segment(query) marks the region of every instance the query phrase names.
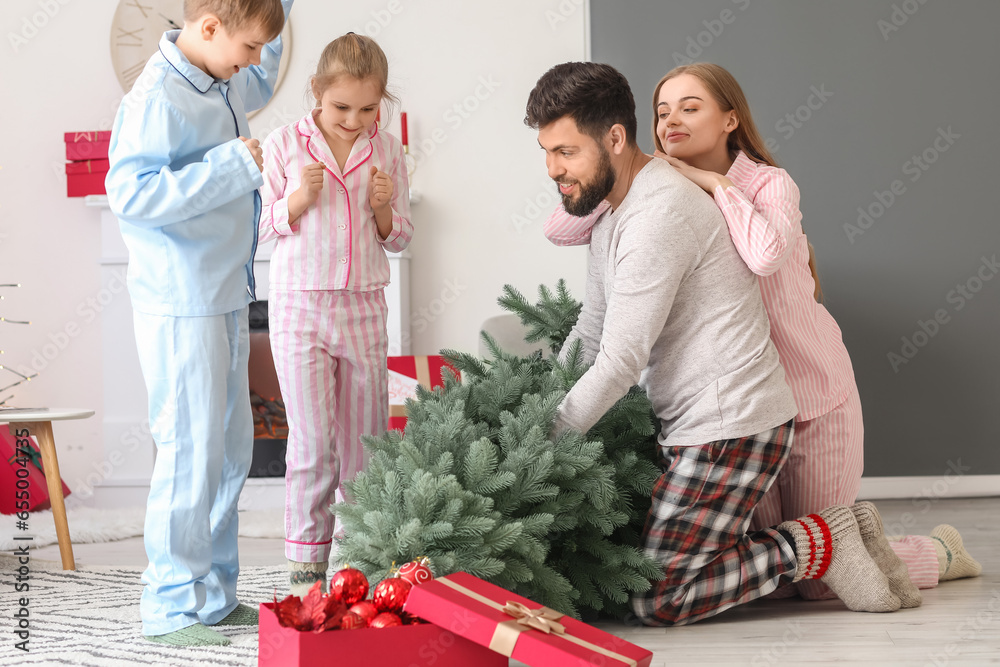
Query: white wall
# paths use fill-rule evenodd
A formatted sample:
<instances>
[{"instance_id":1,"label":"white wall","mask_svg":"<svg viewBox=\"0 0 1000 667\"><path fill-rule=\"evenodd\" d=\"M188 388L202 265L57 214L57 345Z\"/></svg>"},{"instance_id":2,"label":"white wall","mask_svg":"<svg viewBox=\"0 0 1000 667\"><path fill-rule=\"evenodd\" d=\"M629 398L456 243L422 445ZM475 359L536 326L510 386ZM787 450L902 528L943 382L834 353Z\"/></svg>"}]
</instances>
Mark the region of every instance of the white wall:
<instances>
[{"instance_id":1,"label":"white wall","mask_svg":"<svg viewBox=\"0 0 1000 667\"><path fill-rule=\"evenodd\" d=\"M581 249L555 249L541 236L541 224L555 200L533 132L522 124L526 97L537 78L553 64L585 57L587 7L581 0L514 0L501 3L457 3L440 0L362 0L343 4L322 0L298 0L292 16L294 39L288 77L270 105L250 122L256 136L299 118L306 111L305 84L324 44L347 30L372 34L389 55L392 84L409 115L411 146L420 159L412 184L422 192L423 201L412 209L416 233L411 249L412 352L425 355L446 347L475 351L480 322L501 310L494 303L506 281L532 294L537 286L564 277L581 298L585 262ZM25 406L84 406L99 410L94 419L55 425L63 476L70 487L102 467L100 310L127 297L101 288L99 280L99 212L65 196L63 132L109 129L122 94L111 66L108 35L117 0L5 0L0 23L4 37L0 50L3 102L0 106L0 283L21 282L21 290L4 290L0 316L33 321L30 328L0 323L0 348L4 365L41 369L38 379L16 390L14 403ZM15 49L9 34L31 36Z\"/></svg>"}]
</instances>

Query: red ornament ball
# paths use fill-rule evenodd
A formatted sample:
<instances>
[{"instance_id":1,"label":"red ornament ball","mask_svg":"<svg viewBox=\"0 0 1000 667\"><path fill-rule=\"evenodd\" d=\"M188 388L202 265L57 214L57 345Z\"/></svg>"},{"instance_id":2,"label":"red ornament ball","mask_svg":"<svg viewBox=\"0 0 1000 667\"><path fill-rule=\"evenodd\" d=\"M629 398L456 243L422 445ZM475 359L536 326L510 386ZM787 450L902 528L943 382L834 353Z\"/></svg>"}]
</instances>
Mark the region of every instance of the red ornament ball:
<instances>
[{"instance_id":1,"label":"red ornament ball","mask_svg":"<svg viewBox=\"0 0 1000 667\"><path fill-rule=\"evenodd\" d=\"M353 568L343 568L332 575L329 585L330 594L341 601L346 605L350 606L363 599L367 596L369 589L369 582L362 572Z\"/></svg>"},{"instance_id":2,"label":"red ornament ball","mask_svg":"<svg viewBox=\"0 0 1000 667\"><path fill-rule=\"evenodd\" d=\"M371 622L370 627L375 628L385 628L389 627L400 626L403 624L401 619L397 614L390 612L383 612L376 616Z\"/></svg>"},{"instance_id":3,"label":"red ornament ball","mask_svg":"<svg viewBox=\"0 0 1000 667\"><path fill-rule=\"evenodd\" d=\"M368 592L368 579L361 570L356 570L352 567L347 567L334 573L330 580L330 594L348 606L350 606L359 600L364 600Z\"/></svg>"},{"instance_id":4,"label":"red ornament ball","mask_svg":"<svg viewBox=\"0 0 1000 667\"><path fill-rule=\"evenodd\" d=\"M366 626L378 615L379 611L371 601L363 600L351 606L348 611L360 617L364 622Z\"/></svg>"},{"instance_id":5,"label":"red ornament ball","mask_svg":"<svg viewBox=\"0 0 1000 667\"><path fill-rule=\"evenodd\" d=\"M401 612L412 587L410 582L398 577L391 577L380 582L375 586L372 600L376 608L381 612L391 612L395 614Z\"/></svg>"},{"instance_id":6,"label":"red ornament ball","mask_svg":"<svg viewBox=\"0 0 1000 667\"><path fill-rule=\"evenodd\" d=\"M429 559L423 556L422 558L409 562L400 567L397 576L409 582L414 585L418 585L424 583L433 579L434 577L429 566Z\"/></svg>"},{"instance_id":7,"label":"red ornament ball","mask_svg":"<svg viewBox=\"0 0 1000 667\"><path fill-rule=\"evenodd\" d=\"M367 627L368 624L366 620L357 614L349 611L349 612L345 614L341 620L340 629L347 630L357 629Z\"/></svg>"}]
</instances>

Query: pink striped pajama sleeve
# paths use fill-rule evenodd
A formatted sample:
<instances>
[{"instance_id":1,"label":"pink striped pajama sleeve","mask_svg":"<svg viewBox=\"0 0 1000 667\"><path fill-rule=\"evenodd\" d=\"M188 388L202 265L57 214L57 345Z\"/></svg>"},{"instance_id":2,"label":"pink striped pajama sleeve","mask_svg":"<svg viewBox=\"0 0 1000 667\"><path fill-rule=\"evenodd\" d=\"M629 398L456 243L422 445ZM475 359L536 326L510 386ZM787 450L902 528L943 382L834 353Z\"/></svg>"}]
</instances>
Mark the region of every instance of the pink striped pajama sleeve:
<instances>
[{"instance_id":1,"label":"pink striped pajama sleeve","mask_svg":"<svg viewBox=\"0 0 1000 667\"><path fill-rule=\"evenodd\" d=\"M383 164L389 164L389 168L379 167L393 179L393 194L391 203L393 212L392 224L393 228L389 235L379 243L389 252L400 252L408 246L412 238L413 228L410 218L408 178L404 154L401 149L385 155Z\"/></svg>"},{"instance_id":2,"label":"pink striped pajama sleeve","mask_svg":"<svg viewBox=\"0 0 1000 667\"><path fill-rule=\"evenodd\" d=\"M738 187L717 187L713 195L727 222L731 237L738 252L750 269L759 276L767 276L774 273L781 267L798 238L802 236L798 187L784 171L780 171L772 178L766 179L756 192L752 202Z\"/></svg>"},{"instance_id":3,"label":"pink striped pajama sleeve","mask_svg":"<svg viewBox=\"0 0 1000 667\"><path fill-rule=\"evenodd\" d=\"M560 203L543 225L543 232L549 241L558 246L573 246L590 244L591 228L602 215L611 208L607 201L602 201L591 215L580 217L573 216L566 212L564 206Z\"/></svg>"}]
</instances>

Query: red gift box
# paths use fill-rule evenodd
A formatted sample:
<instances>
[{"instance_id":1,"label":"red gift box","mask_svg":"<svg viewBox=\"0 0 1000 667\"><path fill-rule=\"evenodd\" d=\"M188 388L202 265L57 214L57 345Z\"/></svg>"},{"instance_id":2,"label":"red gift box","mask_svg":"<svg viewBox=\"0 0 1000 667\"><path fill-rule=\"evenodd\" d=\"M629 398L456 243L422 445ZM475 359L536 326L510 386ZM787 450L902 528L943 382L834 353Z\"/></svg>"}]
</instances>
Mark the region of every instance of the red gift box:
<instances>
[{"instance_id":1,"label":"red gift box","mask_svg":"<svg viewBox=\"0 0 1000 667\"><path fill-rule=\"evenodd\" d=\"M111 134L110 130L102 132L69 132L64 134L64 139L66 146L66 159L76 161L81 160L104 159L108 157Z\"/></svg>"},{"instance_id":2,"label":"red gift box","mask_svg":"<svg viewBox=\"0 0 1000 667\"><path fill-rule=\"evenodd\" d=\"M480 645L534 667L592 667L597 664L612 667L648 667L652 658L652 652L558 612L541 606L525 598L466 573L458 572L412 587L404 609L442 628L448 629Z\"/></svg>"},{"instance_id":3,"label":"red gift box","mask_svg":"<svg viewBox=\"0 0 1000 667\"><path fill-rule=\"evenodd\" d=\"M96 159L83 161L66 163L67 185L67 197L77 197L99 194L106 194L105 181L110 164L108 159Z\"/></svg>"},{"instance_id":4,"label":"red gift box","mask_svg":"<svg viewBox=\"0 0 1000 667\"><path fill-rule=\"evenodd\" d=\"M274 611L274 603L261 603L259 611L258 667L344 667L348 666L407 667L427 666L444 667L507 667L508 662L506 658L438 626L427 624L401 626L376 629L334 630L317 633L300 631L280 625Z\"/></svg>"},{"instance_id":5,"label":"red gift box","mask_svg":"<svg viewBox=\"0 0 1000 667\"><path fill-rule=\"evenodd\" d=\"M20 511L28 511L45 510L51 508L48 489L37 444L33 438L16 438L6 425L0 425L0 480L0 488L12 490L0 495L0 514L13 514ZM69 487L62 481L63 496L71 495ZM25 452L26 440L30 442L31 452ZM24 492L24 496L16 498L15 489ZM27 487L17 486L20 480L26 480ZM18 451L18 443L23 447ZM25 469L27 473L18 473Z\"/></svg>"},{"instance_id":6,"label":"red gift box","mask_svg":"<svg viewBox=\"0 0 1000 667\"><path fill-rule=\"evenodd\" d=\"M386 360L389 372L390 415L388 429L404 430L407 419L404 400L416 397L416 384L431 389L443 385L442 373L444 368L449 368L457 374L459 372L448 363L443 356L433 355L429 356L391 356Z\"/></svg>"}]
</instances>

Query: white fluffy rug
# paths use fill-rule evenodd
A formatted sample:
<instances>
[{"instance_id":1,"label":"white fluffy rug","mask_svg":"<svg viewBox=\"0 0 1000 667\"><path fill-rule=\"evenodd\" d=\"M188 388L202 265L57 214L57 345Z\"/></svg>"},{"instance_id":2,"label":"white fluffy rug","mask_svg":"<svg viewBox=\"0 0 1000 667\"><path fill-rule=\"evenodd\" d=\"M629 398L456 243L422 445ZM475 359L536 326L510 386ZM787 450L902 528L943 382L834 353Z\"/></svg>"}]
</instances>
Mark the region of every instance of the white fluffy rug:
<instances>
[{"instance_id":1,"label":"white fluffy rug","mask_svg":"<svg viewBox=\"0 0 1000 667\"><path fill-rule=\"evenodd\" d=\"M110 510L85 507L76 507L67 509L67 518L72 542L76 544L109 542L143 535L144 507ZM32 549L56 543L57 539L51 510L29 513L28 530L22 531L17 528L17 518L12 515L0 515L0 551L9 551L16 548L15 535L34 537ZM239 534L244 537L267 538L284 538L283 512L279 510L257 510L240 512Z\"/></svg>"},{"instance_id":2,"label":"white fluffy rug","mask_svg":"<svg viewBox=\"0 0 1000 667\"><path fill-rule=\"evenodd\" d=\"M232 646L205 648L182 648L154 644L142 639L139 600L143 585L140 580L141 568L119 567L85 567L75 571L62 571L57 563L31 561L31 576L29 652L25 653L13 648L14 640L9 619L4 624L4 645L0 652L0 667L51 667L57 665L73 665L81 667L130 667L138 665L153 667L205 667L242 667L257 663L257 627L232 627L219 629L233 641ZM242 567L238 584L238 598L253 606L269 600L287 584L287 572L281 567ZM0 581L5 595L12 590L18 563L9 556L0 554ZM11 611L15 605L3 597L3 608Z\"/></svg>"}]
</instances>

